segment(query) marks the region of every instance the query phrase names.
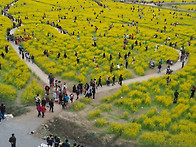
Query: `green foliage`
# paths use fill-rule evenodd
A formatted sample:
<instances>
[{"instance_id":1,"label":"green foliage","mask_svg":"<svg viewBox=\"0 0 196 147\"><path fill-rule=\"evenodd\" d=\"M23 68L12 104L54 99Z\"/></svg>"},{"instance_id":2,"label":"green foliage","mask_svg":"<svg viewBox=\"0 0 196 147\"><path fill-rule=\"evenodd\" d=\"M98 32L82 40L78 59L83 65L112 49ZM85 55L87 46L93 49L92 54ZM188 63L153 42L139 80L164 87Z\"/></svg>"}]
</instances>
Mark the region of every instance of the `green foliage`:
<instances>
[{"instance_id":1,"label":"green foliage","mask_svg":"<svg viewBox=\"0 0 196 147\"><path fill-rule=\"evenodd\" d=\"M96 118L94 125L99 128L106 126L108 123L105 119L99 118L97 120Z\"/></svg>"},{"instance_id":2,"label":"green foliage","mask_svg":"<svg viewBox=\"0 0 196 147\"><path fill-rule=\"evenodd\" d=\"M22 95L22 103L27 104L32 104L34 102L36 101L34 99L37 94L41 95L43 94L43 90L41 86L36 82L36 79L34 79L30 85L26 88Z\"/></svg>"},{"instance_id":3,"label":"green foliage","mask_svg":"<svg viewBox=\"0 0 196 147\"><path fill-rule=\"evenodd\" d=\"M76 111L80 111L84 109L85 108L85 104L79 101L77 101L73 103L71 107L72 110Z\"/></svg>"},{"instance_id":4,"label":"green foliage","mask_svg":"<svg viewBox=\"0 0 196 147\"><path fill-rule=\"evenodd\" d=\"M17 94L15 89L12 89L14 88L8 85L0 84L0 97L1 101L3 101L7 99L11 100L12 101L16 99Z\"/></svg>"},{"instance_id":5,"label":"green foliage","mask_svg":"<svg viewBox=\"0 0 196 147\"><path fill-rule=\"evenodd\" d=\"M96 109L98 110L91 111L88 115L87 118L89 119L93 119L101 116L101 112L100 109Z\"/></svg>"}]
</instances>

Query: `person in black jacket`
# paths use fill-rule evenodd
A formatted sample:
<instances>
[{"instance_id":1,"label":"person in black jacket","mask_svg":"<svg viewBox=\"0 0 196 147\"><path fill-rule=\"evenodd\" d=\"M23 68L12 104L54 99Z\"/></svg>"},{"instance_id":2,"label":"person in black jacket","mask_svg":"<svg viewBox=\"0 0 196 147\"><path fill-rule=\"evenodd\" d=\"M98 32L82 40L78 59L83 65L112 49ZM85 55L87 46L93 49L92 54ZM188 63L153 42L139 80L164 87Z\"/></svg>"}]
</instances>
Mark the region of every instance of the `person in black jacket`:
<instances>
[{"instance_id":1,"label":"person in black jacket","mask_svg":"<svg viewBox=\"0 0 196 147\"><path fill-rule=\"evenodd\" d=\"M54 103L52 99L49 101L49 107L50 105L49 111L52 111L53 113Z\"/></svg>"},{"instance_id":2,"label":"person in black jacket","mask_svg":"<svg viewBox=\"0 0 196 147\"><path fill-rule=\"evenodd\" d=\"M122 81L123 81L122 73L119 78L119 85L123 86L122 85Z\"/></svg>"},{"instance_id":3,"label":"person in black jacket","mask_svg":"<svg viewBox=\"0 0 196 147\"><path fill-rule=\"evenodd\" d=\"M16 138L13 133L12 135L9 139L10 144L11 142L11 147L16 147Z\"/></svg>"},{"instance_id":4,"label":"person in black jacket","mask_svg":"<svg viewBox=\"0 0 196 147\"><path fill-rule=\"evenodd\" d=\"M6 110L6 108L4 104L1 104L0 109L1 114L2 112L2 119L5 119L4 115Z\"/></svg>"}]
</instances>

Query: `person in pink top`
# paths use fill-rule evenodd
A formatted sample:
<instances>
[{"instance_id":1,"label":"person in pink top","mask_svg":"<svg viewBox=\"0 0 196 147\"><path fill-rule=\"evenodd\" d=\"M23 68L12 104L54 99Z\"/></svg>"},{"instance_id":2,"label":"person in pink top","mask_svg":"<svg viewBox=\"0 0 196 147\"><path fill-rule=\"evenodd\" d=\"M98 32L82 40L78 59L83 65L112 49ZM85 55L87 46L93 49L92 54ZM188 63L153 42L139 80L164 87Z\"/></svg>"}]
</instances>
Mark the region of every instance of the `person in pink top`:
<instances>
[{"instance_id":1,"label":"person in pink top","mask_svg":"<svg viewBox=\"0 0 196 147\"><path fill-rule=\"evenodd\" d=\"M40 104L37 105L38 117L42 116L41 115L41 108Z\"/></svg>"}]
</instances>

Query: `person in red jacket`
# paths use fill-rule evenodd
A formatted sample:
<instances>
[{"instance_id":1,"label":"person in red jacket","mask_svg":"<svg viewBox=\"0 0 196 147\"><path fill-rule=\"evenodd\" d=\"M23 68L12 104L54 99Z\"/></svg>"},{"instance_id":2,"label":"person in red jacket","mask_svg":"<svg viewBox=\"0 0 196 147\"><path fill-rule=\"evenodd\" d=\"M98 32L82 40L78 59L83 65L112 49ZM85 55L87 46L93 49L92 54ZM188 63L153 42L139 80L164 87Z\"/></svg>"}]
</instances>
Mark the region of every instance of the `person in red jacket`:
<instances>
[{"instance_id":1,"label":"person in red jacket","mask_svg":"<svg viewBox=\"0 0 196 147\"><path fill-rule=\"evenodd\" d=\"M46 110L45 106L41 106L42 118L44 117L44 114Z\"/></svg>"}]
</instances>

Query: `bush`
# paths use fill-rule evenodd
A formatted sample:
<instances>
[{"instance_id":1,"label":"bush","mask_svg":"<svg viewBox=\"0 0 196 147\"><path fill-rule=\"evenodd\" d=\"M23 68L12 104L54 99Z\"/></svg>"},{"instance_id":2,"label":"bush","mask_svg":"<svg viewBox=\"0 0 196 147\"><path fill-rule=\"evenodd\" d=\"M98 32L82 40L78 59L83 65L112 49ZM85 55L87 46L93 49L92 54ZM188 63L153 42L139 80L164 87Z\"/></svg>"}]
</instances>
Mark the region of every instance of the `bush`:
<instances>
[{"instance_id":1,"label":"bush","mask_svg":"<svg viewBox=\"0 0 196 147\"><path fill-rule=\"evenodd\" d=\"M35 102L35 101L34 99L37 94L41 95L43 94L43 90L41 86L36 82L36 79L34 79L30 85L26 88L22 95L22 103L27 104L31 104Z\"/></svg>"},{"instance_id":2,"label":"bush","mask_svg":"<svg viewBox=\"0 0 196 147\"><path fill-rule=\"evenodd\" d=\"M87 117L89 119L93 119L101 116L101 112L100 109L96 109L98 110L95 110L89 113Z\"/></svg>"},{"instance_id":3,"label":"bush","mask_svg":"<svg viewBox=\"0 0 196 147\"><path fill-rule=\"evenodd\" d=\"M101 119L99 118L96 120L95 121L94 125L99 128L102 127L106 126L108 123L105 119Z\"/></svg>"},{"instance_id":4,"label":"bush","mask_svg":"<svg viewBox=\"0 0 196 147\"><path fill-rule=\"evenodd\" d=\"M16 90L11 87L11 86L0 84L0 99L3 100L1 99L6 100L8 99L12 101L16 99L17 93L16 95Z\"/></svg>"},{"instance_id":5,"label":"bush","mask_svg":"<svg viewBox=\"0 0 196 147\"><path fill-rule=\"evenodd\" d=\"M84 103L82 103L78 101L77 101L73 103L71 107L72 110L76 111L80 111L84 109L85 107Z\"/></svg>"}]
</instances>

